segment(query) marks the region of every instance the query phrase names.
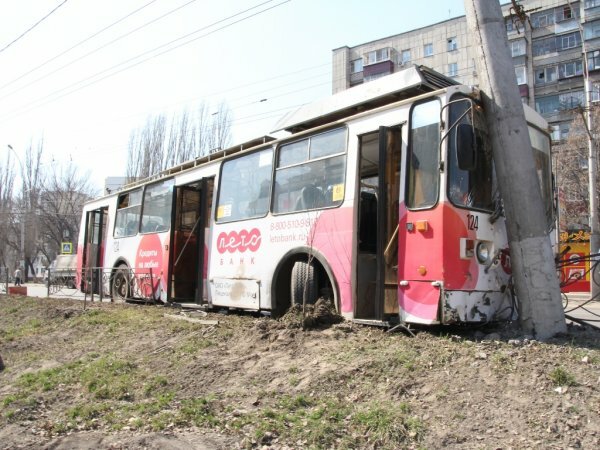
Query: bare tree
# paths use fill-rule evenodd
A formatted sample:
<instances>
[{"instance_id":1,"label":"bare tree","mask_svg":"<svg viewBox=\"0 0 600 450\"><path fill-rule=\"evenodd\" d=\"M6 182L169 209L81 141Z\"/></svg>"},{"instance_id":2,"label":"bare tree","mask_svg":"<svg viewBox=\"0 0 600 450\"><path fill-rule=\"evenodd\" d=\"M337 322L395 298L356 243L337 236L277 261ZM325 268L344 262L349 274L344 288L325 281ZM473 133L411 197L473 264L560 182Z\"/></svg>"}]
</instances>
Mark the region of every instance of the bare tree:
<instances>
[{"instance_id":1,"label":"bare tree","mask_svg":"<svg viewBox=\"0 0 600 450\"><path fill-rule=\"evenodd\" d=\"M13 173L9 152L6 158L5 164L0 167L0 266L7 267L9 263L9 259L8 255L9 249L9 236L11 228L11 216L13 205L14 171Z\"/></svg>"},{"instance_id":2,"label":"bare tree","mask_svg":"<svg viewBox=\"0 0 600 450\"><path fill-rule=\"evenodd\" d=\"M174 114L169 121L164 114L148 118L145 125L131 133L128 148L128 155L126 175L130 181L137 178L150 176L179 163L207 154L212 151L229 146L231 141L231 114L225 103L221 103L213 114L209 114L207 104L203 102L199 106L194 115L187 110Z\"/></svg>"},{"instance_id":3,"label":"bare tree","mask_svg":"<svg viewBox=\"0 0 600 450\"><path fill-rule=\"evenodd\" d=\"M7 244L19 254L18 260L22 260L26 270L24 274L26 282L30 273L34 273L33 263L37 255L38 223L36 215L43 178L41 159L43 152L43 138L35 147L32 141L26 150L24 163L19 159L22 188L13 199L13 207L10 215L11 221Z\"/></svg>"},{"instance_id":4,"label":"bare tree","mask_svg":"<svg viewBox=\"0 0 600 450\"><path fill-rule=\"evenodd\" d=\"M144 127L133 131L130 137L126 175L131 180L140 177L147 177L158 172L163 168L165 157L164 153L166 129L166 116L162 114L157 116L148 118Z\"/></svg>"},{"instance_id":5,"label":"bare tree","mask_svg":"<svg viewBox=\"0 0 600 450\"><path fill-rule=\"evenodd\" d=\"M210 130L208 136L209 143L208 148L209 152L213 152L223 148L227 148L230 144L231 140L231 126L230 111L224 103L220 103L216 112L212 114L213 119L210 123Z\"/></svg>"},{"instance_id":6,"label":"bare tree","mask_svg":"<svg viewBox=\"0 0 600 450\"><path fill-rule=\"evenodd\" d=\"M89 182L89 173L79 173L77 167L71 163L64 166L54 165L46 177L40 197L37 215L39 224L39 238L38 251L45 256L48 261L53 260L60 251L61 241L77 242L82 212L84 203L96 194L94 189Z\"/></svg>"},{"instance_id":7,"label":"bare tree","mask_svg":"<svg viewBox=\"0 0 600 450\"><path fill-rule=\"evenodd\" d=\"M201 102L197 108L192 129L192 137L191 141L193 157L198 157L208 153L209 148L209 135L208 131L210 127L210 120L213 116L209 114L207 105L205 102Z\"/></svg>"},{"instance_id":8,"label":"bare tree","mask_svg":"<svg viewBox=\"0 0 600 450\"><path fill-rule=\"evenodd\" d=\"M583 228L588 227L589 202L588 151L588 136L591 136L597 157L600 144L600 107L594 105L591 110L592 118L592 129L588 130L582 109L573 121L566 142L555 147L555 157L557 172L557 182L560 212L560 230ZM596 180L595 186L596 198L599 199L600 191Z\"/></svg>"}]
</instances>

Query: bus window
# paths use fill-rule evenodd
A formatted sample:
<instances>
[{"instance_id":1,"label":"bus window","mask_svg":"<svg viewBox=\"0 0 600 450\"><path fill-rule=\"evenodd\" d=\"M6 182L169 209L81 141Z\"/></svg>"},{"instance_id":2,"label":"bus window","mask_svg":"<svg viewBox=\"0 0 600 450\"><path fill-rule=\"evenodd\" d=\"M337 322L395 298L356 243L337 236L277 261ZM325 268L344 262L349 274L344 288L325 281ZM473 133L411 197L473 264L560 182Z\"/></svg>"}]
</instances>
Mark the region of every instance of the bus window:
<instances>
[{"instance_id":1,"label":"bus window","mask_svg":"<svg viewBox=\"0 0 600 450\"><path fill-rule=\"evenodd\" d=\"M220 179L220 190L216 218L217 222L226 222L266 216L269 209L269 200L272 175L272 149L270 148L227 161L223 164Z\"/></svg>"},{"instance_id":2,"label":"bus window","mask_svg":"<svg viewBox=\"0 0 600 450\"><path fill-rule=\"evenodd\" d=\"M475 109L472 114L467 113L472 104L468 101L457 101L450 105L449 114L448 156L447 160L448 172L448 198L455 206L483 210L494 210L494 179L491 146L486 131L485 118L480 110ZM475 120L476 146L476 166L474 170L460 170L458 163L458 150L456 146L456 134L459 123L471 124L471 120Z\"/></svg>"},{"instance_id":3,"label":"bus window","mask_svg":"<svg viewBox=\"0 0 600 450\"><path fill-rule=\"evenodd\" d=\"M344 187L346 155L346 133L344 127L313 136L293 143L282 145L279 150L275 179L273 213L283 213L337 206L341 204L344 198Z\"/></svg>"},{"instance_id":4,"label":"bus window","mask_svg":"<svg viewBox=\"0 0 600 450\"><path fill-rule=\"evenodd\" d=\"M119 195L114 230L114 237L119 237L132 236L137 234L139 226L142 192L142 188L126 193Z\"/></svg>"},{"instance_id":5,"label":"bus window","mask_svg":"<svg viewBox=\"0 0 600 450\"><path fill-rule=\"evenodd\" d=\"M437 202L439 181L440 113L440 104L438 100L433 100L428 102L416 105L412 110L411 115L410 144L408 156L407 181L407 193L406 202L408 207L417 209L431 207Z\"/></svg>"},{"instance_id":6,"label":"bus window","mask_svg":"<svg viewBox=\"0 0 600 450\"><path fill-rule=\"evenodd\" d=\"M529 133L532 146L535 165L541 190L542 198L544 205L547 223L547 229L550 230L555 226L553 200L552 181L550 155L550 139L548 135L539 130L529 126Z\"/></svg>"},{"instance_id":7,"label":"bus window","mask_svg":"<svg viewBox=\"0 0 600 450\"><path fill-rule=\"evenodd\" d=\"M144 193L143 206L143 212L141 222L141 233L160 232L166 231L170 228L173 192L172 191L174 182L173 178L159 183L147 186Z\"/></svg>"}]
</instances>

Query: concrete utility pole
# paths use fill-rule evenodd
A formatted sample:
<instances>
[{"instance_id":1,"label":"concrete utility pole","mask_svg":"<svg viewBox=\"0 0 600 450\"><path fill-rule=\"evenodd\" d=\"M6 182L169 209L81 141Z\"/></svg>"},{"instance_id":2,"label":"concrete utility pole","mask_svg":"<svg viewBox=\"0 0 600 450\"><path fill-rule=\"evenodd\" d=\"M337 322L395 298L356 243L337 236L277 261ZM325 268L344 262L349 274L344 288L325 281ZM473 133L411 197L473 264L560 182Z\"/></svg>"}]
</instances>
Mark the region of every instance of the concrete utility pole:
<instances>
[{"instance_id":1,"label":"concrete utility pole","mask_svg":"<svg viewBox=\"0 0 600 450\"><path fill-rule=\"evenodd\" d=\"M482 91L482 98L492 142L493 154L500 192L504 203L514 282L519 303L520 322L524 333L531 333L539 339L545 339L561 332L566 332L566 326L552 249L547 231L543 203L532 153L530 139L509 50L504 19L498 2L487 0L465 0L465 10L471 41L478 53L479 86Z\"/></svg>"}]
</instances>

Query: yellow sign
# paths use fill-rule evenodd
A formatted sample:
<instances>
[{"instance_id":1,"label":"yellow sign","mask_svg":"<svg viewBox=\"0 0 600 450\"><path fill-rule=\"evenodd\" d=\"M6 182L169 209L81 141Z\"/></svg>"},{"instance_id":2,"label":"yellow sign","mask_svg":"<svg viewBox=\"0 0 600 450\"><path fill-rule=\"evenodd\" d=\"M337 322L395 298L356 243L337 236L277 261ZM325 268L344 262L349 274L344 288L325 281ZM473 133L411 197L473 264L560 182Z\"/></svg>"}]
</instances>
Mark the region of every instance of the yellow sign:
<instances>
[{"instance_id":1,"label":"yellow sign","mask_svg":"<svg viewBox=\"0 0 600 450\"><path fill-rule=\"evenodd\" d=\"M217 208L217 219L218 219L231 216L232 209L232 205L230 204L224 204L226 205L222 205Z\"/></svg>"},{"instance_id":2,"label":"yellow sign","mask_svg":"<svg viewBox=\"0 0 600 450\"><path fill-rule=\"evenodd\" d=\"M561 242L580 242L589 241L590 237L590 233L586 231L582 230L571 232L561 232L559 238Z\"/></svg>"},{"instance_id":3,"label":"yellow sign","mask_svg":"<svg viewBox=\"0 0 600 450\"><path fill-rule=\"evenodd\" d=\"M333 202L342 201L344 197L344 184L338 184L333 186L332 196L332 200Z\"/></svg>"},{"instance_id":4,"label":"yellow sign","mask_svg":"<svg viewBox=\"0 0 600 450\"><path fill-rule=\"evenodd\" d=\"M73 252L72 246L73 248L73 246L71 242L61 242L61 254L72 254Z\"/></svg>"}]
</instances>

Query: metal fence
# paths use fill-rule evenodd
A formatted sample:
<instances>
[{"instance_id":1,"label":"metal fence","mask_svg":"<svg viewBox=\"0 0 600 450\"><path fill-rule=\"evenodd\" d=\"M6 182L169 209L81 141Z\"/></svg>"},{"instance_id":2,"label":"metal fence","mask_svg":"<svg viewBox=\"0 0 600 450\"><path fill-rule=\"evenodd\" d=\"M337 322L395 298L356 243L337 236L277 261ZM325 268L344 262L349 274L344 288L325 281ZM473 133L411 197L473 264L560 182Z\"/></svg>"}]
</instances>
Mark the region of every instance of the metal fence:
<instances>
[{"instance_id":1,"label":"metal fence","mask_svg":"<svg viewBox=\"0 0 600 450\"><path fill-rule=\"evenodd\" d=\"M569 299L567 295L563 294L563 304L565 312L567 318L579 322L583 322L569 314L576 310L582 310L592 317L584 320L589 325L600 323L600 316L590 309L591 303L600 301L599 294L594 294L593 284L597 286L600 284L600 253L590 254L579 256L572 256L568 258L564 258L565 251L556 262L557 269L559 276L561 289L567 288L571 285L589 278L590 286L590 298L574 306L569 305ZM577 270L568 270L569 266L573 266ZM571 274L567 277L565 273Z\"/></svg>"},{"instance_id":2,"label":"metal fence","mask_svg":"<svg viewBox=\"0 0 600 450\"><path fill-rule=\"evenodd\" d=\"M108 268L98 267L85 269L77 280L80 284L81 288L85 295L85 299L96 300L102 301L106 298L110 298L114 301L136 300L148 303L153 303L160 299L160 273L155 272L151 269L134 269L123 266L116 268Z\"/></svg>"}]
</instances>

